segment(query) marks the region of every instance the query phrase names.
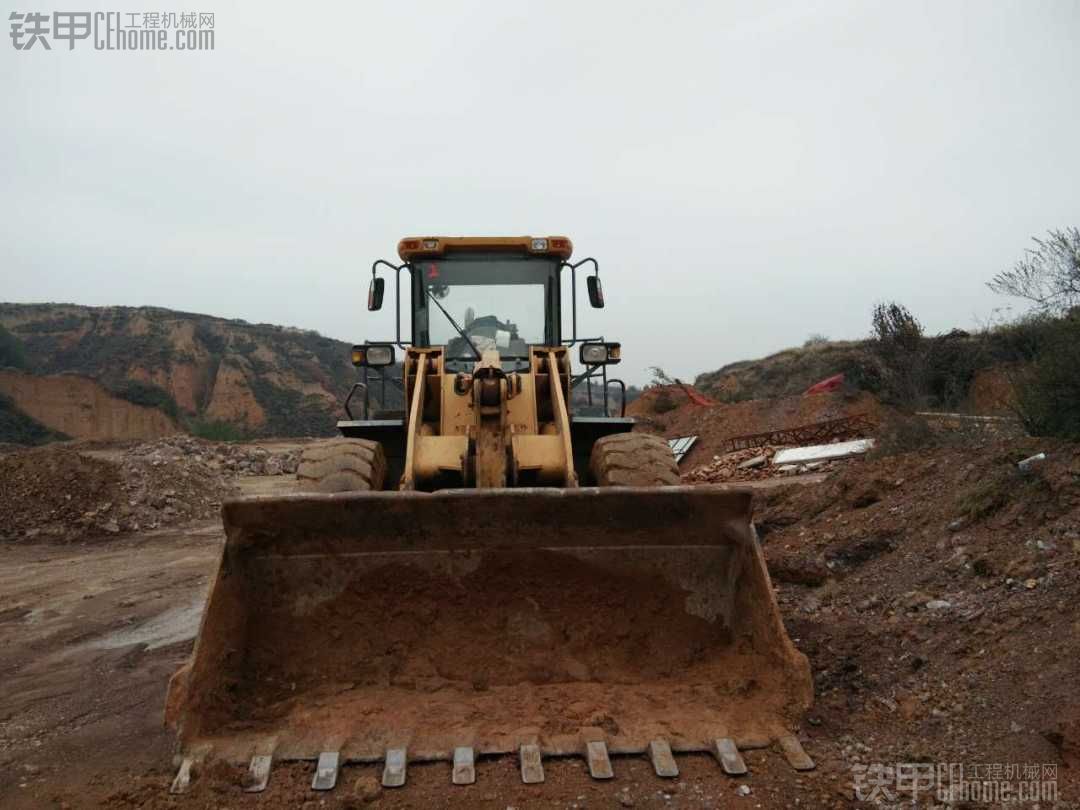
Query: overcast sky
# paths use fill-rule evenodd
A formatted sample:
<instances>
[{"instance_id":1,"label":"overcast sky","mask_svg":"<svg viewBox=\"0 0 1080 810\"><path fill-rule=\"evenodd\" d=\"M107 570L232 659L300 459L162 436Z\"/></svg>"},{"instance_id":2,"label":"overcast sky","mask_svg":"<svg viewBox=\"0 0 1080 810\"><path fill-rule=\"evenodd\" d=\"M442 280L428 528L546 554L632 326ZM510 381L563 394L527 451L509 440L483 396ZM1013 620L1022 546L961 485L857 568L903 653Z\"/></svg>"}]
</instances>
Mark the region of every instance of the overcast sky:
<instances>
[{"instance_id":1,"label":"overcast sky","mask_svg":"<svg viewBox=\"0 0 1080 810\"><path fill-rule=\"evenodd\" d=\"M158 306L307 328L347 341L389 336L393 318L369 316L363 306L372 259L393 257L398 238L408 234L568 234L579 257L594 255L601 263L608 307L582 314L583 328L623 342L627 381L645 382L650 364L684 377L800 343L812 332L845 339L865 336L874 301L903 301L933 332L975 325L1009 302L985 290L984 281L1019 257L1033 235L1080 222L1080 1L1059 2L589 3L468 2L238 3L209 0L196 9L216 13L214 52L102 52L87 41L19 52L4 31L0 72L5 124L0 128L0 300ZM80 3L60 10L134 11L144 6ZM155 1L146 11L183 11Z\"/></svg>"}]
</instances>

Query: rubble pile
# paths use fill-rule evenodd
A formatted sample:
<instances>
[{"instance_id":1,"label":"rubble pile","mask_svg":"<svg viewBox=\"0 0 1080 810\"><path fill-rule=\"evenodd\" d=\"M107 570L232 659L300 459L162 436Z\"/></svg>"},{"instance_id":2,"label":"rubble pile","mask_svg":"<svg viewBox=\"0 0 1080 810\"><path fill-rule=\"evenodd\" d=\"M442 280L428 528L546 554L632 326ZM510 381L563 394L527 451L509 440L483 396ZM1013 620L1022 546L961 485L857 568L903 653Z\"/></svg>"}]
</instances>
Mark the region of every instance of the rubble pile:
<instances>
[{"instance_id":1,"label":"rubble pile","mask_svg":"<svg viewBox=\"0 0 1080 810\"><path fill-rule=\"evenodd\" d=\"M773 466L773 457L780 450L788 448L782 446L767 446L740 450L720 455L714 455L711 461L682 474L682 482L692 484L750 481L815 472L829 472L840 468L850 463L854 459L848 459L813 462L804 464Z\"/></svg>"},{"instance_id":2,"label":"rubble pile","mask_svg":"<svg viewBox=\"0 0 1080 810\"><path fill-rule=\"evenodd\" d=\"M0 540L33 539L70 540L87 531L103 532L113 528L111 514L118 502L121 483L117 465L95 458L85 456L65 447L56 446L4 454L0 459L0 513L4 518L0 523Z\"/></svg>"},{"instance_id":3,"label":"rubble pile","mask_svg":"<svg viewBox=\"0 0 1080 810\"><path fill-rule=\"evenodd\" d=\"M119 452L119 459L97 457L66 444L8 454L0 458L0 510L7 518L0 527L0 540L53 539L68 542L86 538L149 530L215 517L224 498L237 495L236 477L295 474L300 450L276 452L254 445L212 443L188 436L173 436L131 446Z\"/></svg>"},{"instance_id":4,"label":"rubble pile","mask_svg":"<svg viewBox=\"0 0 1080 810\"><path fill-rule=\"evenodd\" d=\"M299 461L300 451L297 449L276 453L258 445L214 443L183 435L176 435L137 445L125 452L125 459L144 458L152 468L171 463L180 463L184 465L202 465L213 471L219 471L231 476L251 476L295 474Z\"/></svg>"},{"instance_id":5,"label":"rubble pile","mask_svg":"<svg viewBox=\"0 0 1080 810\"><path fill-rule=\"evenodd\" d=\"M296 473L300 451L273 453L260 446L209 443L189 436L174 436L137 445L125 453L121 465L123 501L120 506L120 526L122 530L138 531L193 520L210 518L218 513L223 498L238 494L232 479L238 476L279 475Z\"/></svg>"}]
</instances>

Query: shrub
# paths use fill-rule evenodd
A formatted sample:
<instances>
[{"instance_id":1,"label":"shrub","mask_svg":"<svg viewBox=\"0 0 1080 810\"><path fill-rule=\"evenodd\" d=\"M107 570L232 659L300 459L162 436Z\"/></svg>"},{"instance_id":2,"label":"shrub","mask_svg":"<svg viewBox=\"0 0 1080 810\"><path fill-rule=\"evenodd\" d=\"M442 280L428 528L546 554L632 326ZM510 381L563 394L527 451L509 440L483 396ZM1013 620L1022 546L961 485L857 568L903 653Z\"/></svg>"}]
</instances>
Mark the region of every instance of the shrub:
<instances>
[{"instance_id":1,"label":"shrub","mask_svg":"<svg viewBox=\"0 0 1080 810\"><path fill-rule=\"evenodd\" d=\"M64 314L48 320L36 321L23 324L16 329L24 334L70 332L80 328L83 324L83 319L73 314Z\"/></svg>"},{"instance_id":2,"label":"shrub","mask_svg":"<svg viewBox=\"0 0 1080 810\"><path fill-rule=\"evenodd\" d=\"M909 409L914 409L922 403L925 393L925 349L922 324L904 306L895 302L880 303L874 308L872 319L872 337L870 349L876 360L876 375L882 397L886 402Z\"/></svg>"},{"instance_id":3,"label":"shrub","mask_svg":"<svg viewBox=\"0 0 1080 810\"><path fill-rule=\"evenodd\" d=\"M668 413L678 407L674 399L670 394L668 390L662 390L657 396L653 403L653 411L658 414Z\"/></svg>"},{"instance_id":4,"label":"shrub","mask_svg":"<svg viewBox=\"0 0 1080 810\"><path fill-rule=\"evenodd\" d=\"M983 340L973 340L965 333L950 333L927 341L926 351L920 387L927 401L937 407L955 407L965 400L977 371L992 364L984 349Z\"/></svg>"},{"instance_id":5,"label":"shrub","mask_svg":"<svg viewBox=\"0 0 1080 810\"><path fill-rule=\"evenodd\" d=\"M0 325L0 367L10 367L22 370L28 370L30 365L21 342L16 336Z\"/></svg>"},{"instance_id":6,"label":"shrub","mask_svg":"<svg viewBox=\"0 0 1080 810\"><path fill-rule=\"evenodd\" d=\"M0 442L24 445L40 445L51 441L66 440L70 438L64 434L54 431L41 424L23 412L6 396L0 394Z\"/></svg>"},{"instance_id":7,"label":"shrub","mask_svg":"<svg viewBox=\"0 0 1080 810\"><path fill-rule=\"evenodd\" d=\"M194 435L209 441L222 442L239 442L248 439L248 434L243 427L230 422L218 420L194 420L189 426L190 432Z\"/></svg>"},{"instance_id":8,"label":"shrub","mask_svg":"<svg viewBox=\"0 0 1080 810\"><path fill-rule=\"evenodd\" d=\"M1011 381L1014 392L1014 409L1030 434L1037 436L1050 436L1080 440L1080 316L1068 316L1054 322L1052 327L1045 329L1042 345L1031 363L1013 372Z\"/></svg>"},{"instance_id":9,"label":"shrub","mask_svg":"<svg viewBox=\"0 0 1080 810\"><path fill-rule=\"evenodd\" d=\"M1011 495L1017 486L1017 476L1010 470L1003 468L996 468L988 475L984 475L971 486L963 490L957 497L957 506L961 516L972 524L991 516L1001 510L1009 501Z\"/></svg>"},{"instance_id":10,"label":"shrub","mask_svg":"<svg viewBox=\"0 0 1080 810\"><path fill-rule=\"evenodd\" d=\"M922 451L937 446L941 440L924 417L893 413L885 418L876 435L874 448L871 452L872 457L887 457L911 452Z\"/></svg>"},{"instance_id":11,"label":"shrub","mask_svg":"<svg viewBox=\"0 0 1080 810\"><path fill-rule=\"evenodd\" d=\"M203 346L210 355L221 355L225 349L225 340L213 327L206 319L200 317L196 322L194 330L194 334L195 340Z\"/></svg>"},{"instance_id":12,"label":"shrub","mask_svg":"<svg viewBox=\"0 0 1080 810\"><path fill-rule=\"evenodd\" d=\"M137 380L127 379L113 383L106 383L105 387L115 396L137 405L156 408L164 412L174 420L179 420L179 409L177 403L169 393L156 385Z\"/></svg>"}]
</instances>

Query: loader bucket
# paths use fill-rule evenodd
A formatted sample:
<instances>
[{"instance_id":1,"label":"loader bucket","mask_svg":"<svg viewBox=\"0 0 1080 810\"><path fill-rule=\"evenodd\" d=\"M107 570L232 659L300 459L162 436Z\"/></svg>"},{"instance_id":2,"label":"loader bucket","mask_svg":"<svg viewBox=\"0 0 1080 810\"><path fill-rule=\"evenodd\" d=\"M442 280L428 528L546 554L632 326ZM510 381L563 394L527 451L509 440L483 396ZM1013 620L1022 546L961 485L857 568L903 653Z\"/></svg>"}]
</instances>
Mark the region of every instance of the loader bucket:
<instances>
[{"instance_id":1,"label":"loader bucket","mask_svg":"<svg viewBox=\"0 0 1080 810\"><path fill-rule=\"evenodd\" d=\"M586 742L601 739L612 753L641 753L660 738L674 751L712 750L720 737L751 748L784 738L810 704L812 689L808 663L785 633L750 519L750 492L709 487L667 487L384 492L249 498L227 502L223 509L227 538L191 660L171 681L166 719L177 728L183 756L212 756L241 764L259 753L279 759L313 759L333 751L344 761L381 761L389 749L406 749L409 761L454 760L454 750L467 745L479 755L518 752L522 745L538 746L543 756L581 754Z\"/></svg>"}]
</instances>

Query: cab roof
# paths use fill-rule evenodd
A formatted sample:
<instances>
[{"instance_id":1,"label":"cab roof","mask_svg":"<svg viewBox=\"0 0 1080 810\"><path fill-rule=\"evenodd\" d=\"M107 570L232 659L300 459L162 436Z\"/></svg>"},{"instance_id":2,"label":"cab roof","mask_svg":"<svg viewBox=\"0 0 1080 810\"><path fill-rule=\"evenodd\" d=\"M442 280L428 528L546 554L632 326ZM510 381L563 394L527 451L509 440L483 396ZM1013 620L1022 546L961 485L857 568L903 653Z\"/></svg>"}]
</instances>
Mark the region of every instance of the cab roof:
<instances>
[{"instance_id":1,"label":"cab roof","mask_svg":"<svg viewBox=\"0 0 1080 810\"><path fill-rule=\"evenodd\" d=\"M530 236L476 237L460 236L456 237L434 236L404 237L398 244L398 253L401 259L407 262L417 258L426 258L437 257L456 252L499 252L520 253L536 256L552 256L566 261L571 256L573 247L570 238L563 236L534 237Z\"/></svg>"}]
</instances>

